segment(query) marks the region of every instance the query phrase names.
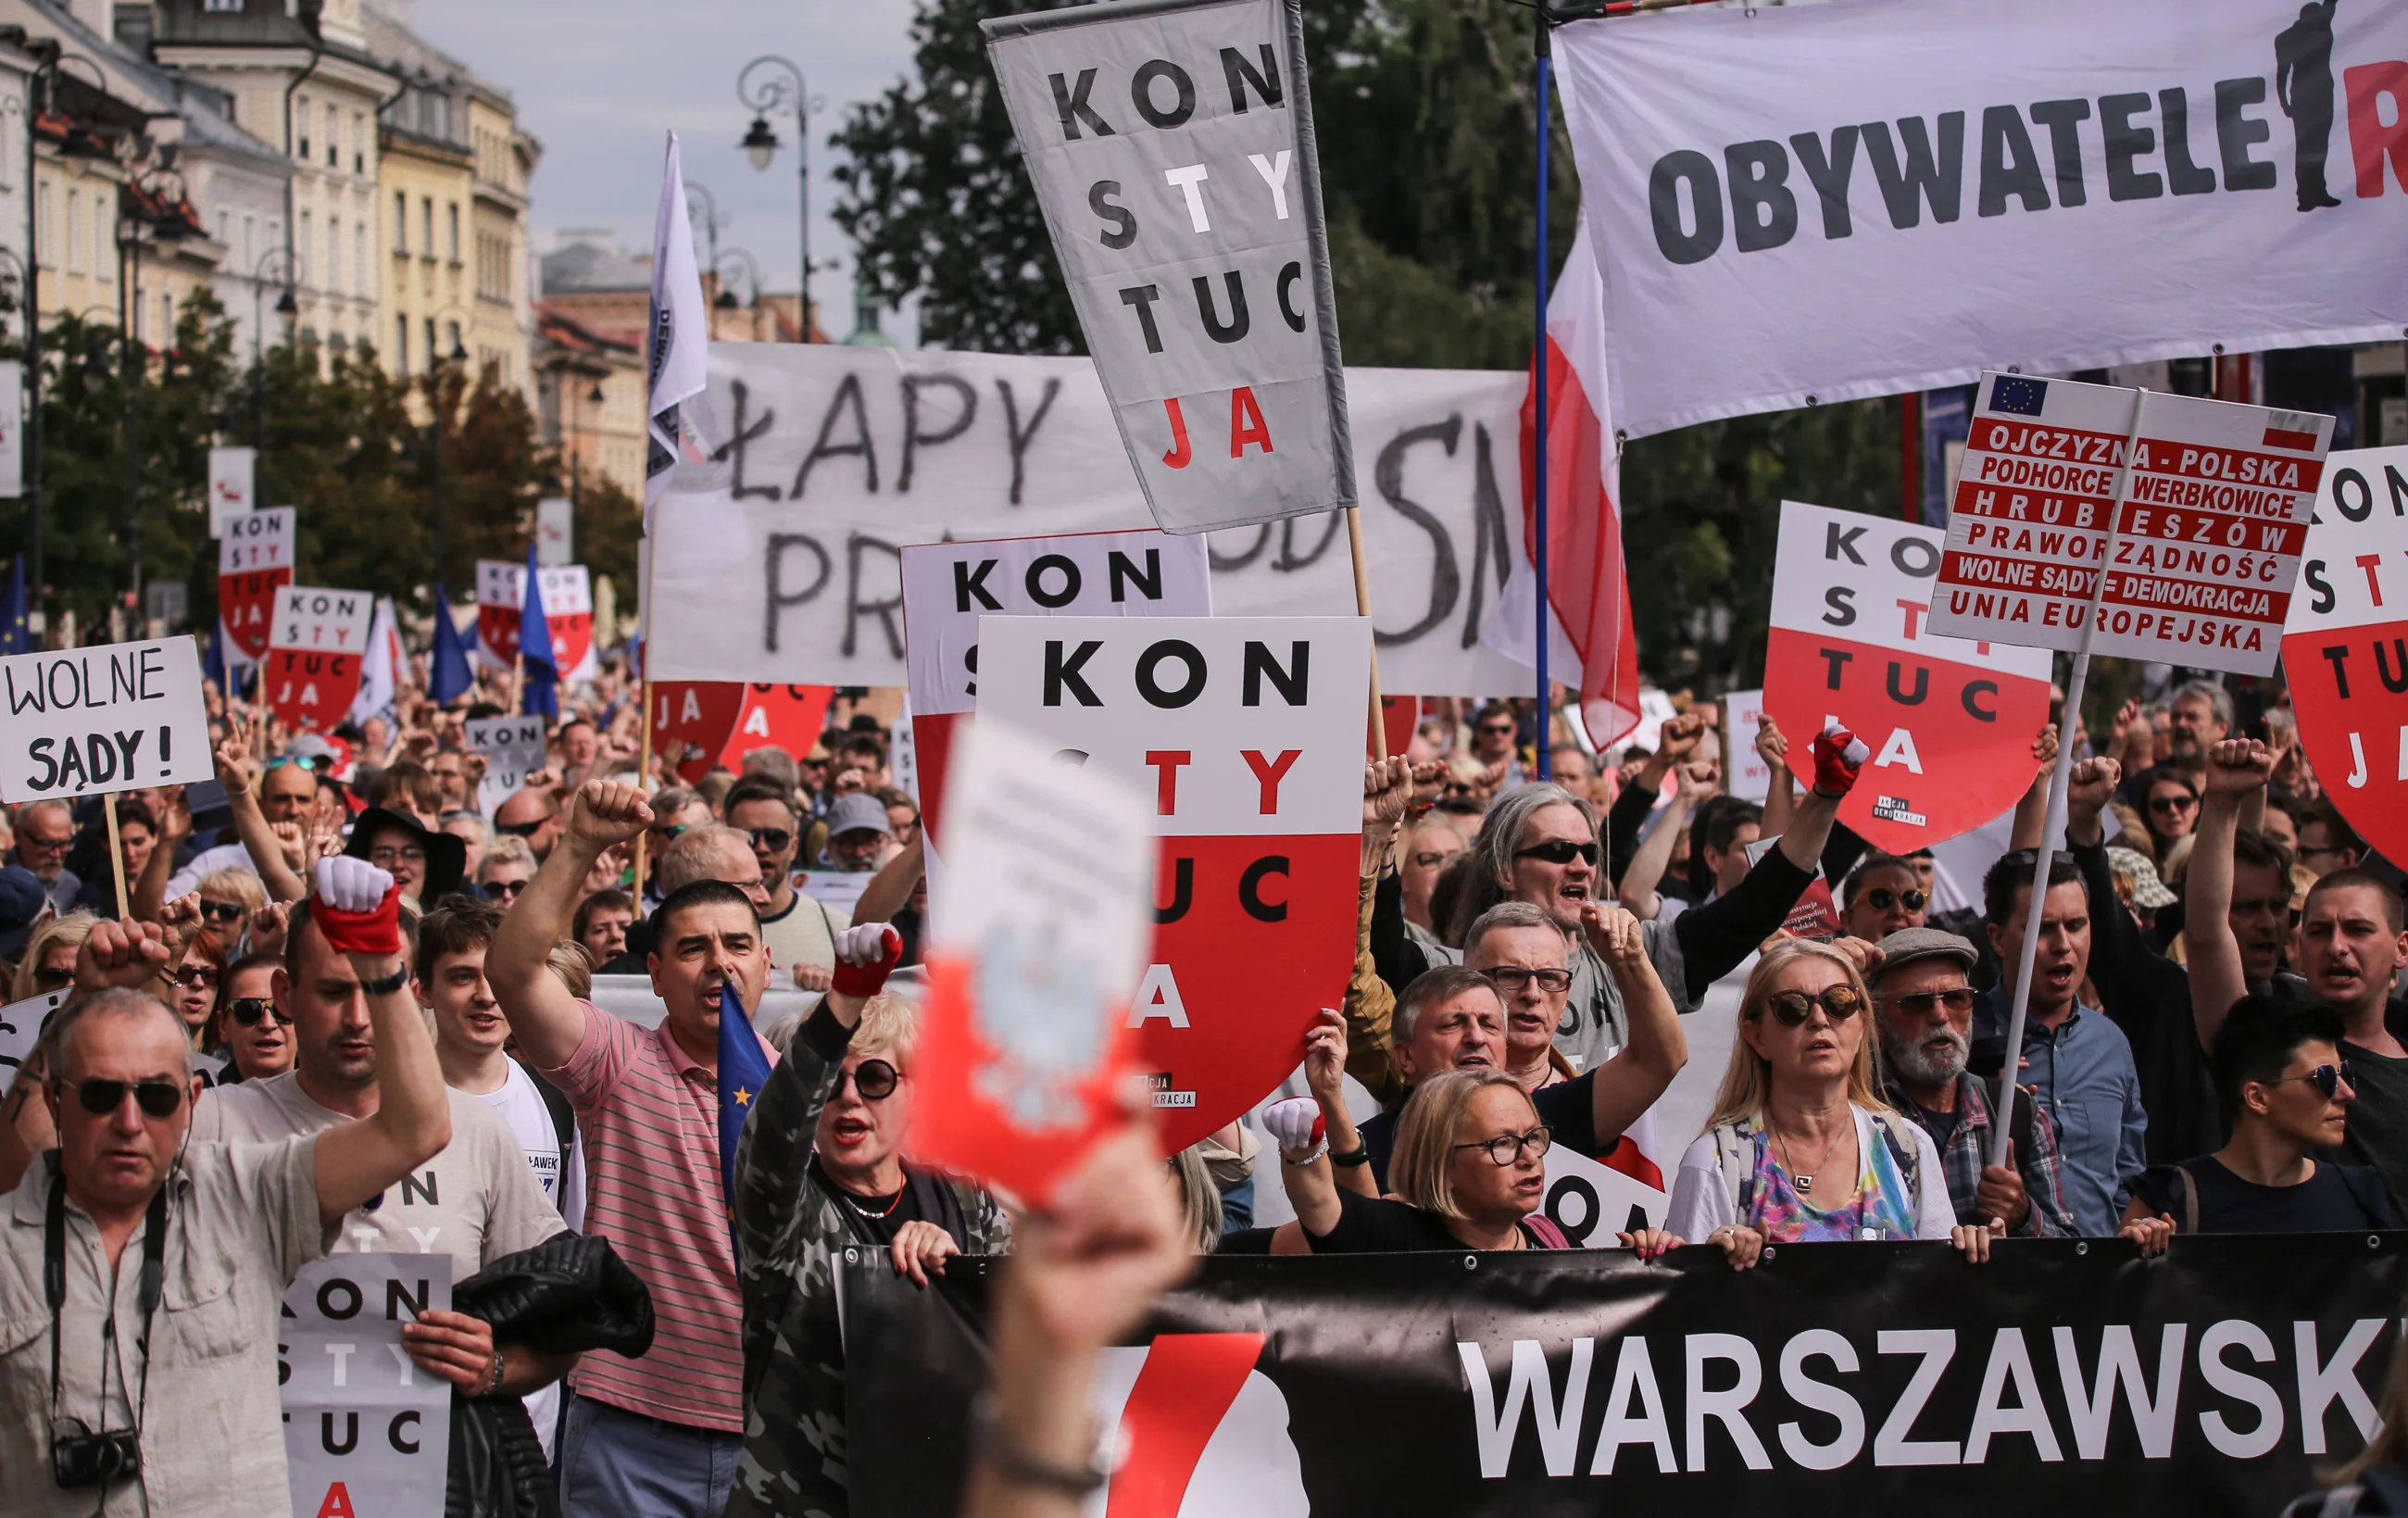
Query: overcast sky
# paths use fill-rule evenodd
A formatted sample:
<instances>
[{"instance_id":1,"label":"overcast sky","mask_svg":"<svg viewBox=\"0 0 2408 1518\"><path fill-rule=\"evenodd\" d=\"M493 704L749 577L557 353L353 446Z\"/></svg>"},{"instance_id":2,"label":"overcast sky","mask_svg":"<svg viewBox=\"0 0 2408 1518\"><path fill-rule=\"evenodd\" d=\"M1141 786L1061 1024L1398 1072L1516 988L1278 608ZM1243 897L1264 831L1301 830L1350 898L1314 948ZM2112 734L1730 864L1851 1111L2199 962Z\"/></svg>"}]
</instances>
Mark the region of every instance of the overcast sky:
<instances>
[{"instance_id":1,"label":"overcast sky","mask_svg":"<svg viewBox=\"0 0 2408 1518\"><path fill-rule=\"evenodd\" d=\"M783 148L767 173L754 171L738 145L752 119L736 96L738 73L754 56L778 53L798 65L824 107L812 117L811 189L812 291L832 337L852 332L853 251L828 215L838 188L827 172L838 160L825 140L851 103L872 97L910 70L911 0L417 0L410 9L389 4L422 36L514 94L521 126L541 141L543 153L532 188L532 231L537 251L549 250L564 228L608 227L629 248L649 246L666 131L680 134L685 178L712 191L721 213L719 246L752 254L768 290L792 292L799 275L799 209L792 119L771 119ZM908 337L910 323L888 317L887 330ZM697 253L709 257L697 222Z\"/></svg>"}]
</instances>

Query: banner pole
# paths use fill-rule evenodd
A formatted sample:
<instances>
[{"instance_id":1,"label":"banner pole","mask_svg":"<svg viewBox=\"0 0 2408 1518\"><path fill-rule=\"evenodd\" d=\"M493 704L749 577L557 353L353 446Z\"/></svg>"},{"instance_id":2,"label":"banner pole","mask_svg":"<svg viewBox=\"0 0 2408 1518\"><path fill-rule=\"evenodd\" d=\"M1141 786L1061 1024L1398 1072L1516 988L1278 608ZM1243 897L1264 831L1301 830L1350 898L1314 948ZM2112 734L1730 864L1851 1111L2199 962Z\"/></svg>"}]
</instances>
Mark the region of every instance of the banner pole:
<instances>
[{"instance_id":1,"label":"banner pole","mask_svg":"<svg viewBox=\"0 0 2408 1518\"><path fill-rule=\"evenodd\" d=\"M1367 566L1358 507L1346 507L1346 522L1353 571L1357 616L1368 618L1371 615ZM1389 757L1375 641L1369 663L1369 706L1373 759L1383 761ZM651 712L649 702L646 709L646 729L648 736Z\"/></svg>"},{"instance_id":2,"label":"banner pole","mask_svg":"<svg viewBox=\"0 0 2408 1518\"><path fill-rule=\"evenodd\" d=\"M119 815L115 793L109 793L103 796L117 909L120 919L130 917L130 911L120 834Z\"/></svg>"},{"instance_id":3,"label":"banner pole","mask_svg":"<svg viewBox=\"0 0 2408 1518\"><path fill-rule=\"evenodd\" d=\"M1537 11L1535 28L1535 91L1537 133L1535 337L1532 365L1534 408L1533 472L1534 508L1533 569L1536 585L1535 668L1539 720L1535 759L1536 776L1541 782L1551 778L1552 715L1549 659L1551 628L1548 554L1549 450L1547 413L1548 351L1550 122L1551 108L1551 49L1548 15L1542 7Z\"/></svg>"},{"instance_id":4,"label":"banner pole","mask_svg":"<svg viewBox=\"0 0 2408 1518\"><path fill-rule=\"evenodd\" d=\"M2136 393L2133 416L2109 508L2104 547L2098 557L2093 588L2059 720L2060 740L2057 767L2050 781L2042 838L2038 846L2000 1074L1987 1164L2005 1167L2012 1126L2013 1100L2031 991L2039 935L2057 838L2066 823L2071 772L2074 763L2072 734L2086 689L2095 632L2103 598L2105 566L2112 561L2123 504L2130 483L2133 458L2141 437L2149 392L2143 387Z\"/></svg>"},{"instance_id":5,"label":"banner pole","mask_svg":"<svg viewBox=\"0 0 2408 1518\"><path fill-rule=\"evenodd\" d=\"M653 737L653 713L648 679L649 658L652 647L648 618L652 594L652 554L646 551L639 579L638 618L638 635L635 671L638 695L642 703L637 785L639 793L650 794ZM640 913L646 881L649 828L637 835L633 862L633 897ZM1355 551L1358 609L1365 596L1361 553L1358 540ZM1373 680L1375 708L1377 684L1375 666ZM1350 527L1354 514L1350 507Z\"/></svg>"}]
</instances>

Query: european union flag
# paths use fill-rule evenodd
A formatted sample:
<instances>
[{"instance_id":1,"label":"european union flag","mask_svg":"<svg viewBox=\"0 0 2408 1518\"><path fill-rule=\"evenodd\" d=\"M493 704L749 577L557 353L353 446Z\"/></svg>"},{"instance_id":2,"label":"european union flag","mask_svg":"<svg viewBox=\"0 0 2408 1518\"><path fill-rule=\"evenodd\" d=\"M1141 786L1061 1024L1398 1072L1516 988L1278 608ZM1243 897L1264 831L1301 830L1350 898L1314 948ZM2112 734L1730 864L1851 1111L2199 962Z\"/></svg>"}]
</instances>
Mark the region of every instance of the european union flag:
<instances>
[{"instance_id":1,"label":"european union flag","mask_svg":"<svg viewBox=\"0 0 2408 1518\"><path fill-rule=\"evenodd\" d=\"M560 674L555 662L554 647L541 594L539 570L536 547L531 543L528 550L520 630L521 666L523 671L522 715L559 716L556 684Z\"/></svg>"},{"instance_id":2,"label":"european union flag","mask_svg":"<svg viewBox=\"0 0 2408 1518\"><path fill-rule=\"evenodd\" d=\"M769 1075L769 1067L752 1023L731 982L723 986L718 1035L718 1066L717 1076L721 1168L733 1235L733 1200L736 1189L737 1153L744 1124Z\"/></svg>"},{"instance_id":3,"label":"european union flag","mask_svg":"<svg viewBox=\"0 0 2408 1518\"><path fill-rule=\"evenodd\" d=\"M437 707L448 707L473 687L474 678L466 650L453 618L452 608L443 585L436 585L436 611L433 650L429 668L430 693Z\"/></svg>"},{"instance_id":4,"label":"european union flag","mask_svg":"<svg viewBox=\"0 0 2408 1518\"><path fill-rule=\"evenodd\" d=\"M2019 376L2000 375L1994 380L1991 399L1991 410L2035 417L2042 415L2047 386L2047 380Z\"/></svg>"},{"instance_id":5,"label":"european union flag","mask_svg":"<svg viewBox=\"0 0 2408 1518\"><path fill-rule=\"evenodd\" d=\"M24 564L22 556L12 561L12 569L5 601L0 601L0 654L19 654L34 652L34 642L30 633Z\"/></svg>"}]
</instances>

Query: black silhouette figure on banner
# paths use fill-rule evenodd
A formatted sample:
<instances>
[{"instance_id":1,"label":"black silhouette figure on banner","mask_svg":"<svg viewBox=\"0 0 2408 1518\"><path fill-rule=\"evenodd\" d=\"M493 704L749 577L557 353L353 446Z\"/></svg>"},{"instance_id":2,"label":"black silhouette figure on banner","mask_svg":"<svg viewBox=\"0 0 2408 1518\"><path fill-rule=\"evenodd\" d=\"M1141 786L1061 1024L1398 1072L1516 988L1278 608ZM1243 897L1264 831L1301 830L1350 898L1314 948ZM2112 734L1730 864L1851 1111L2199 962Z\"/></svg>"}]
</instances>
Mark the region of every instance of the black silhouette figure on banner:
<instances>
[{"instance_id":1,"label":"black silhouette figure on banner","mask_svg":"<svg viewBox=\"0 0 2408 1518\"><path fill-rule=\"evenodd\" d=\"M2275 40L2277 100L2293 123L2299 210L2304 212L2343 204L2326 190L2325 168L2334 119L2335 91L2331 68L2333 14L2339 0L2312 1L2300 7L2299 21L2280 33Z\"/></svg>"}]
</instances>

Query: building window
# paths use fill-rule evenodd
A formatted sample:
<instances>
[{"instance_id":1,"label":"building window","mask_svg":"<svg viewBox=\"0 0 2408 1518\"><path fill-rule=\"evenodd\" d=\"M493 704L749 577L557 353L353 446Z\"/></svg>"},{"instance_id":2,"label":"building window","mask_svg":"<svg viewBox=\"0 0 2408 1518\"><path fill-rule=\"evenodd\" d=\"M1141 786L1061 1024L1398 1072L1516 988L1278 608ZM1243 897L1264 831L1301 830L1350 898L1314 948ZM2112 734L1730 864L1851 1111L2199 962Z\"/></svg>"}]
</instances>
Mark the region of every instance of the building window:
<instances>
[{"instance_id":1,"label":"building window","mask_svg":"<svg viewBox=\"0 0 2408 1518\"><path fill-rule=\"evenodd\" d=\"M408 348L409 323L407 315L400 315L395 317L395 345L394 355L398 373L406 378L409 373Z\"/></svg>"},{"instance_id":2,"label":"building window","mask_svg":"<svg viewBox=\"0 0 2408 1518\"><path fill-rule=\"evenodd\" d=\"M353 225L353 266L354 294L367 298L372 293L366 229L365 222Z\"/></svg>"},{"instance_id":3,"label":"building window","mask_svg":"<svg viewBox=\"0 0 2408 1518\"><path fill-rule=\"evenodd\" d=\"M461 240L460 209L458 203L451 203L447 206L448 219L448 242L450 261L456 265L461 262Z\"/></svg>"},{"instance_id":4,"label":"building window","mask_svg":"<svg viewBox=\"0 0 2408 1518\"><path fill-rule=\"evenodd\" d=\"M245 0L205 0L203 10L211 13L240 13L244 7Z\"/></svg>"},{"instance_id":5,"label":"building window","mask_svg":"<svg viewBox=\"0 0 2408 1518\"><path fill-rule=\"evenodd\" d=\"M462 333L459 322L449 322L450 348L446 351L452 353L463 352Z\"/></svg>"},{"instance_id":6,"label":"building window","mask_svg":"<svg viewBox=\"0 0 2408 1518\"><path fill-rule=\"evenodd\" d=\"M421 256L432 260L436 255L435 211L432 197L422 197L422 223Z\"/></svg>"},{"instance_id":7,"label":"building window","mask_svg":"<svg viewBox=\"0 0 2408 1518\"><path fill-rule=\"evenodd\" d=\"M300 212L297 222L298 234L297 245L300 256L305 257L314 256L312 213L305 208ZM314 281L309 281L314 289Z\"/></svg>"},{"instance_id":8,"label":"building window","mask_svg":"<svg viewBox=\"0 0 2408 1518\"><path fill-rule=\"evenodd\" d=\"M336 106L330 103L324 107L324 133L326 162L330 167L338 165L338 147L337 139L339 122L339 114Z\"/></svg>"},{"instance_id":9,"label":"building window","mask_svg":"<svg viewBox=\"0 0 2408 1518\"><path fill-rule=\"evenodd\" d=\"M355 174L364 175L367 172L365 150L368 138L365 114L355 111L352 118L353 170Z\"/></svg>"},{"instance_id":10,"label":"building window","mask_svg":"<svg viewBox=\"0 0 2408 1518\"><path fill-rule=\"evenodd\" d=\"M297 131L296 145L298 157L304 161L309 160L311 155L310 123L313 119L311 107L308 100L304 96L294 104L294 121Z\"/></svg>"},{"instance_id":11,"label":"building window","mask_svg":"<svg viewBox=\"0 0 2408 1518\"><path fill-rule=\"evenodd\" d=\"M93 208L92 232L93 263L97 281L103 284L113 284L117 270L115 263L110 255L116 230L111 218L112 207L108 199L96 194Z\"/></svg>"},{"instance_id":12,"label":"building window","mask_svg":"<svg viewBox=\"0 0 2408 1518\"><path fill-rule=\"evenodd\" d=\"M163 292L160 298L161 311L161 323L159 340L163 344L173 339L176 333L175 301L171 293Z\"/></svg>"},{"instance_id":13,"label":"building window","mask_svg":"<svg viewBox=\"0 0 2408 1518\"><path fill-rule=\"evenodd\" d=\"M408 196L406 193L397 191L394 194L394 252L407 255L408 250L407 221L408 217Z\"/></svg>"},{"instance_id":14,"label":"building window","mask_svg":"<svg viewBox=\"0 0 2408 1518\"><path fill-rule=\"evenodd\" d=\"M326 242L323 288L331 294L339 294L343 288L343 279L340 256L340 221L331 215L326 222Z\"/></svg>"},{"instance_id":15,"label":"building window","mask_svg":"<svg viewBox=\"0 0 2408 1518\"><path fill-rule=\"evenodd\" d=\"M259 257L256 243L256 217L247 214L243 220L241 260L247 269L256 270Z\"/></svg>"},{"instance_id":16,"label":"building window","mask_svg":"<svg viewBox=\"0 0 2408 1518\"><path fill-rule=\"evenodd\" d=\"M85 272L85 229L83 222L83 197L80 189L69 188L66 197L67 212L66 272L77 275Z\"/></svg>"}]
</instances>

